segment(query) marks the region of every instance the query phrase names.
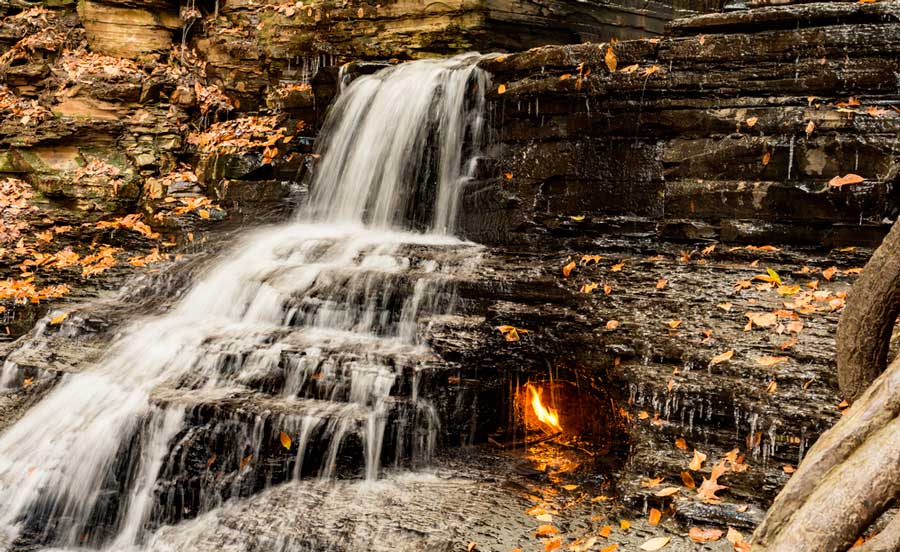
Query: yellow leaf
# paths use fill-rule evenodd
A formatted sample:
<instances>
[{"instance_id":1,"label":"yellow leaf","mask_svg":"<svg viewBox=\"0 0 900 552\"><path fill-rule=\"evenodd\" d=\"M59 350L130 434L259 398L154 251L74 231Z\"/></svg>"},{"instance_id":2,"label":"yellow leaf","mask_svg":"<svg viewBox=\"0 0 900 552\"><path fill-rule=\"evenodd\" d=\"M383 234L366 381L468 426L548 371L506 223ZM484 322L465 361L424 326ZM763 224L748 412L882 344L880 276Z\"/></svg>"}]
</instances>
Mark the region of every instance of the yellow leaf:
<instances>
[{"instance_id":1,"label":"yellow leaf","mask_svg":"<svg viewBox=\"0 0 900 552\"><path fill-rule=\"evenodd\" d=\"M593 261L597 265L602 258L602 257L598 255L583 255L581 259L581 263L586 265Z\"/></svg>"},{"instance_id":2,"label":"yellow leaf","mask_svg":"<svg viewBox=\"0 0 900 552\"><path fill-rule=\"evenodd\" d=\"M768 274L771 279L771 281L779 285L782 285L782 282L779 275L778 276L777 272L772 269L767 267L766 270Z\"/></svg>"},{"instance_id":3,"label":"yellow leaf","mask_svg":"<svg viewBox=\"0 0 900 552\"><path fill-rule=\"evenodd\" d=\"M289 450L291 449L292 441L291 437L283 431L279 434L280 442L285 449Z\"/></svg>"},{"instance_id":4,"label":"yellow leaf","mask_svg":"<svg viewBox=\"0 0 900 552\"><path fill-rule=\"evenodd\" d=\"M746 123L748 127L753 128L751 127L755 126L758 121L758 117L751 117L747 119L746 119L745 123Z\"/></svg>"},{"instance_id":5,"label":"yellow leaf","mask_svg":"<svg viewBox=\"0 0 900 552\"><path fill-rule=\"evenodd\" d=\"M652 552L660 550L667 545L671 541L671 537L656 537L647 541L640 546L640 549L645 551Z\"/></svg>"},{"instance_id":6,"label":"yellow leaf","mask_svg":"<svg viewBox=\"0 0 900 552\"><path fill-rule=\"evenodd\" d=\"M203 219L210 219L210 212L204 209L200 209L197 211L199 216Z\"/></svg>"},{"instance_id":7,"label":"yellow leaf","mask_svg":"<svg viewBox=\"0 0 900 552\"><path fill-rule=\"evenodd\" d=\"M497 92L502 95L503 94L506 92L506 87L504 84L500 84L498 87Z\"/></svg>"},{"instance_id":8,"label":"yellow leaf","mask_svg":"<svg viewBox=\"0 0 900 552\"><path fill-rule=\"evenodd\" d=\"M672 329L674 329L681 325L682 321L680 320L672 320L666 323Z\"/></svg>"},{"instance_id":9,"label":"yellow leaf","mask_svg":"<svg viewBox=\"0 0 900 552\"><path fill-rule=\"evenodd\" d=\"M713 366L727 361L731 359L734 355L734 350L729 350L713 357L710 361L709 366Z\"/></svg>"},{"instance_id":10,"label":"yellow leaf","mask_svg":"<svg viewBox=\"0 0 900 552\"><path fill-rule=\"evenodd\" d=\"M630 521L626 520L620 520L620 528L624 531L626 531L630 529L631 525Z\"/></svg>"},{"instance_id":11,"label":"yellow leaf","mask_svg":"<svg viewBox=\"0 0 900 552\"><path fill-rule=\"evenodd\" d=\"M33 377L29 377L24 379L22 385L23 387L27 387L32 383L34 379Z\"/></svg>"},{"instance_id":12,"label":"yellow leaf","mask_svg":"<svg viewBox=\"0 0 900 552\"><path fill-rule=\"evenodd\" d=\"M583 221L585 218L585 216L583 215L579 215L577 216L570 216L569 218L574 221L579 222Z\"/></svg>"},{"instance_id":13,"label":"yellow leaf","mask_svg":"<svg viewBox=\"0 0 900 552\"><path fill-rule=\"evenodd\" d=\"M57 325L61 323L68 317L68 313L63 313L51 319L49 322L50 325Z\"/></svg>"},{"instance_id":14,"label":"yellow leaf","mask_svg":"<svg viewBox=\"0 0 900 552\"><path fill-rule=\"evenodd\" d=\"M615 72L617 67L617 58L614 52L612 47L609 47L605 55L605 62L608 68L611 72Z\"/></svg>"},{"instance_id":15,"label":"yellow leaf","mask_svg":"<svg viewBox=\"0 0 900 552\"><path fill-rule=\"evenodd\" d=\"M834 187L841 187L847 185L856 184L864 182L864 178L858 175L850 173L840 177L836 176L829 181L829 186Z\"/></svg>"}]
</instances>

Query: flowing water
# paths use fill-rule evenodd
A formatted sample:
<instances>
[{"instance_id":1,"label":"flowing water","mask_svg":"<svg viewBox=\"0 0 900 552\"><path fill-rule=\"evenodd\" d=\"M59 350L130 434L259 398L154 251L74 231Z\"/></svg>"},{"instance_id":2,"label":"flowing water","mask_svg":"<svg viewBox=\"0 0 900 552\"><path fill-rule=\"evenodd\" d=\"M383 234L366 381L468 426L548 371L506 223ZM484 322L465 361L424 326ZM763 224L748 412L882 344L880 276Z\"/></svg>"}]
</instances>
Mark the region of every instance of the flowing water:
<instances>
[{"instance_id":1,"label":"flowing water","mask_svg":"<svg viewBox=\"0 0 900 552\"><path fill-rule=\"evenodd\" d=\"M335 102L323 131L310 200L294 222L255 231L199 279L179 302L164 315L131 321L97 364L63 376L54 389L0 437L0 549L47 547L123 550L144 546L152 522L188 517L220 506L227 498L251 494L268 483L313 474L325 480L343 473L376 480L385 461L425 463L436 446L441 419L428 397L419 392L419 380L440 362L420 338L422 325L454 310L454 280L475 270L481 248L452 236L459 192L471 170L470 160L481 138L486 75L475 67L476 55L446 60L409 62L354 81ZM285 466L255 465L282 433L293 440ZM230 473L227 478L190 478L190 466L198 463ZM197 442L225 445L197 460ZM17 367L9 362L3 371L8 384ZM40 347L34 340L22 347Z\"/></svg>"}]
</instances>

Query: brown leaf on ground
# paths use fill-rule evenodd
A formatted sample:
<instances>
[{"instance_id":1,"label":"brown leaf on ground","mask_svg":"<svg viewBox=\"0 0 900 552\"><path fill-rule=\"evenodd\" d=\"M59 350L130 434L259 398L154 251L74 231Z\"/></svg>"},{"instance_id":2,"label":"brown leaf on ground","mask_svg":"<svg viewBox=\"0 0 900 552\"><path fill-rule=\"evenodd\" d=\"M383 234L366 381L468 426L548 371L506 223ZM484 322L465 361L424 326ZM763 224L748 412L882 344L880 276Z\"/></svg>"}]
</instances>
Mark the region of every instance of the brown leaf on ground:
<instances>
[{"instance_id":1,"label":"brown leaf on ground","mask_svg":"<svg viewBox=\"0 0 900 552\"><path fill-rule=\"evenodd\" d=\"M703 462L707 459L707 455L695 449L693 457L689 465L689 469L694 471L698 471L702 468Z\"/></svg>"}]
</instances>

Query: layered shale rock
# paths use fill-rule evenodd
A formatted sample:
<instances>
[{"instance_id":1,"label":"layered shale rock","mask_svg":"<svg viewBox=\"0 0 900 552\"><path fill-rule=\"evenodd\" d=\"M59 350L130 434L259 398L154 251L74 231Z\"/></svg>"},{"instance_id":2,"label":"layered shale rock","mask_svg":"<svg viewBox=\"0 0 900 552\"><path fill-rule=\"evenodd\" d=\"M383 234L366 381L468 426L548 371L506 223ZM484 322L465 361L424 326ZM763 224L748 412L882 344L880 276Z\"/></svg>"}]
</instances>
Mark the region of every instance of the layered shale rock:
<instances>
[{"instance_id":1,"label":"layered shale rock","mask_svg":"<svg viewBox=\"0 0 900 552\"><path fill-rule=\"evenodd\" d=\"M886 220L896 214L895 197L898 171L896 138L900 129L897 46L900 27L895 16L900 5L894 1L871 4L819 3L702 16L673 23L670 38L546 48L493 59L482 64L502 87L491 94L496 140L488 154L497 165L496 180L471 190L468 212L491 209L501 216L473 217L472 236L521 239L520 235L628 229L674 239L716 239L748 243L783 241L811 244L877 243L886 229ZM857 172L866 181L846 187L829 186L831 179ZM587 217L576 224L569 217Z\"/></svg>"}]
</instances>

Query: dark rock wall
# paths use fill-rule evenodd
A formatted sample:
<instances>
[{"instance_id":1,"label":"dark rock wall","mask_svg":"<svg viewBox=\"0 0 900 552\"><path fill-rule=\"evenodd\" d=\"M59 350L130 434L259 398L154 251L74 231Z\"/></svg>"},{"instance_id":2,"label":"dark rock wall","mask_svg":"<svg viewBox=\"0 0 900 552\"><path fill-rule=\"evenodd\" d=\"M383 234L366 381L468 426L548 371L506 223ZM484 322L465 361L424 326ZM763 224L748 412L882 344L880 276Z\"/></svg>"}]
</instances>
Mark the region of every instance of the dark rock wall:
<instances>
[{"instance_id":1,"label":"dark rock wall","mask_svg":"<svg viewBox=\"0 0 900 552\"><path fill-rule=\"evenodd\" d=\"M497 164L496 175L470 188L466 212L476 214L467 221L469 234L483 240L518 240L532 234L577 232L634 231L675 239L718 239L742 243L785 242L828 245L877 243L897 211L900 82L898 2L806 4L703 16L672 23L673 37L625 42L542 48L481 63L495 77L490 102L495 141L487 155ZM858 173L866 181L842 187L829 186L831 178ZM618 70L612 73L605 62L611 48Z\"/></svg>"}]
</instances>

